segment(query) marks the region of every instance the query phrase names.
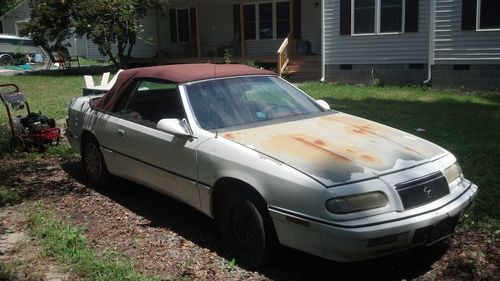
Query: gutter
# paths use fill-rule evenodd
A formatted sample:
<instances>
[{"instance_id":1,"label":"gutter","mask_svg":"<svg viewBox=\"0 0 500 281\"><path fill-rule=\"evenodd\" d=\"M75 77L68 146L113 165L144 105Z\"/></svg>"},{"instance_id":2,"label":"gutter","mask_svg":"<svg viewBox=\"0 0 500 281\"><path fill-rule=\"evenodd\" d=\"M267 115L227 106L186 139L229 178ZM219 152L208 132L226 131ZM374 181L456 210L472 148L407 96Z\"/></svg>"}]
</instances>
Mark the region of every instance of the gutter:
<instances>
[{"instance_id":1,"label":"gutter","mask_svg":"<svg viewBox=\"0 0 500 281\"><path fill-rule=\"evenodd\" d=\"M432 65L434 65L435 59L434 59L435 37L435 13L436 5L435 0L430 0L430 10L429 31L428 56L428 75L427 80L423 81L423 84L427 85L431 82L432 78Z\"/></svg>"},{"instance_id":2,"label":"gutter","mask_svg":"<svg viewBox=\"0 0 500 281\"><path fill-rule=\"evenodd\" d=\"M325 83L326 69L325 60L326 62L325 55L325 0L321 0L321 77L320 81Z\"/></svg>"}]
</instances>

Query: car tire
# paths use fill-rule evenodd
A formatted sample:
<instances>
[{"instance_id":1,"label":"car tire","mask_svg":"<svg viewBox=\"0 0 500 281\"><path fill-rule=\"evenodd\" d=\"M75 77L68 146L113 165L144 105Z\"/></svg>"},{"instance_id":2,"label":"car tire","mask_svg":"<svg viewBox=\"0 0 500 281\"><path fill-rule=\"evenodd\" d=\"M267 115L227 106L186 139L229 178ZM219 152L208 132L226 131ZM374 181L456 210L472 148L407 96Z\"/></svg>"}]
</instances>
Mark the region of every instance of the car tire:
<instances>
[{"instance_id":1,"label":"car tire","mask_svg":"<svg viewBox=\"0 0 500 281\"><path fill-rule=\"evenodd\" d=\"M263 266L270 261L276 242L275 236L269 216L256 199L239 189L235 189L228 192L223 196L222 203L219 210L219 216L218 221L220 233L225 244L230 253L235 259L237 263L252 268Z\"/></svg>"},{"instance_id":2,"label":"car tire","mask_svg":"<svg viewBox=\"0 0 500 281\"><path fill-rule=\"evenodd\" d=\"M83 142L81 155L82 157L82 163L85 173L87 179L90 184L99 187L106 187L111 181L111 176L109 173L98 143L94 138L88 138Z\"/></svg>"}]
</instances>

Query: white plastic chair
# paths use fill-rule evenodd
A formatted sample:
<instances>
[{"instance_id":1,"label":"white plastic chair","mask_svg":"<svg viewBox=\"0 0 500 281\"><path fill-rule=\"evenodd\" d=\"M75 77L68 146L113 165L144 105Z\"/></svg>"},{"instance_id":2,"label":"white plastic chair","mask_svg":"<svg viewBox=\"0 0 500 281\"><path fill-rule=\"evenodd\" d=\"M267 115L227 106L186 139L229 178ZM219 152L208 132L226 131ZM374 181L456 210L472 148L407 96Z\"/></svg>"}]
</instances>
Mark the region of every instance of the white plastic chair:
<instances>
[{"instance_id":1,"label":"white plastic chair","mask_svg":"<svg viewBox=\"0 0 500 281\"><path fill-rule=\"evenodd\" d=\"M108 82L107 86L108 86L110 90L112 87L116 82L119 74L123 71L124 71L123 69L119 69L112 79L112 80Z\"/></svg>"}]
</instances>

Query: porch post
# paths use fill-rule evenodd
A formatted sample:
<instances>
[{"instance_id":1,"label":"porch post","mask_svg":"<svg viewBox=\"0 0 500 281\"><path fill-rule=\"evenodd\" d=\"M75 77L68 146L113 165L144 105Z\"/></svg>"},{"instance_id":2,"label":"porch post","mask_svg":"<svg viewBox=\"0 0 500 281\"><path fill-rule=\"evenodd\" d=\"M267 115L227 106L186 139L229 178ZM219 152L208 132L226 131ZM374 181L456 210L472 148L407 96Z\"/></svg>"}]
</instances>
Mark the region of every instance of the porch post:
<instances>
[{"instance_id":1,"label":"porch post","mask_svg":"<svg viewBox=\"0 0 500 281\"><path fill-rule=\"evenodd\" d=\"M294 38L294 8L293 4L294 0L290 0L289 4L290 12L289 10L290 15L290 19L289 36L289 40L288 45L289 43L288 52L288 57L290 58L294 56L295 49Z\"/></svg>"},{"instance_id":2,"label":"porch post","mask_svg":"<svg viewBox=\"0 0 500 281\"><path fill-rule=\"evenodd\" d=\"M289 11L290 19L289 23L290 23L289 29L289 33L290 35L289 40L293 39L293 35L294 19L294 13L293 0L290 0L289 3Z\"/></svg>"},{"instance_id":3,"label":"porch post","mask_svg":"<svg viewBox=\"0 0 500 281\"><path fill-rule=\"evenodd\" d=\"M196 27L197 53L198 58L201 58L202 56L201 48L200 35L200 30L199 9L199 1L197 0L196 3L195 15L196 17Z\"/></svg>"},{"instance_id":4,"label":"porch post","mask_svg":"<svg viewBox=\"0 0 500 281\"><path fill-rule=\"evenodd\" d=\"M240 41L241 53L241 57L245 57L245 37L244 18L244 12L242 0L240 0L240 31L241 37Z\"/></svg>"}]
</instances>

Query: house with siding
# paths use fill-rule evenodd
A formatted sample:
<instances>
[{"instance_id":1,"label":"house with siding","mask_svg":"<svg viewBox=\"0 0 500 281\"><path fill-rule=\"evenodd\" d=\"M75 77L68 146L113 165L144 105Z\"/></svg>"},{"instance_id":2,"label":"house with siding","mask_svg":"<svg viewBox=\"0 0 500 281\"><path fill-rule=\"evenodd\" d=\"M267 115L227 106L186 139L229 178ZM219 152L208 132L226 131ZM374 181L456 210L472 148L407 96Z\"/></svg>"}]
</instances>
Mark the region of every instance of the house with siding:
<instances>
[{"instance_id":1,"label":"house with siding","mask_svg":"<svg viewBox=\"0 0 500 281\"><path fill-rule=\"evenodd\" d=\"M500 1L496 0L171 0L165 9L149 11L147 16L141 20L143 29L133 50L131 63L136 65L220 61L225 53L230 53L234 61L251 60L275 65L279 73L286 68L293 78L352 83L371 83L375 80L392 83L428 83L441 87L500 88ZM100 57L95 46L84 38L74 40L72 54L94 58ZM1 18L4 30L13 33L12 24L7 24L5 15ZM18 22L22 22L24 16L19 12Z\"/></svg>"},{"instance_id":2,"label":"house with siding","mask_svg":"<svg viewBox=\"0 0 500 281\"><path fill-rule=\"evenodd\" d=\"M500 88L500 1L496 0L324 0L324 80L354 83L366 83L374 79L395 83L413 83L432 82L432 86L447 87L465 86L471 88Z\"/></svg>"},{"instance_id":3,"label":"house with siding","mask_svg":"<svg viewBox=\"0 0 500 281\"><path fill-rule=\"evenodd\" d=\"M31 16L31 9L29 5L29 1L25 0L26 1L20 1L17 6L0 16L0 34L19 35L20 31L28 22ZM68 40L69 45L70 43L69 51L72 56L77 56L75 55L97 60L103 60L107 59L99 53L97 46L85 38L77 38L75 37Z\"/></svg>"}]
</instances>

